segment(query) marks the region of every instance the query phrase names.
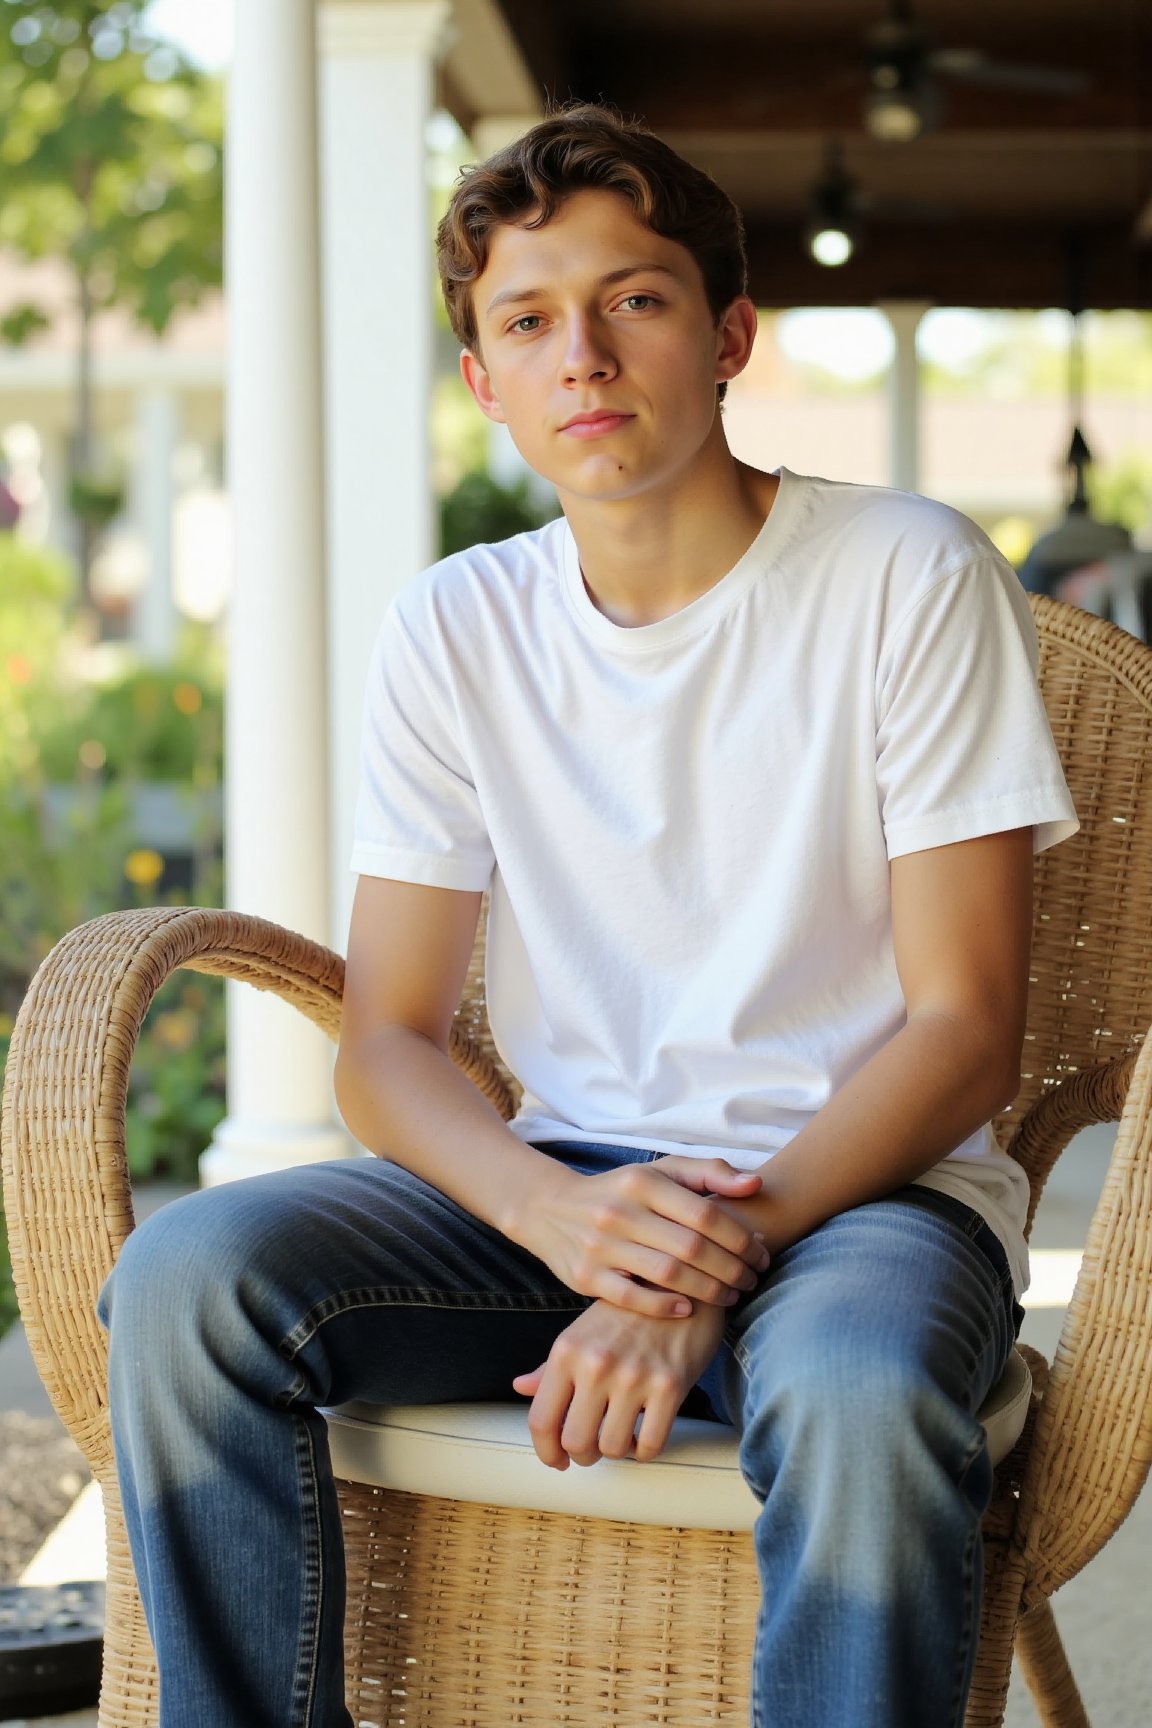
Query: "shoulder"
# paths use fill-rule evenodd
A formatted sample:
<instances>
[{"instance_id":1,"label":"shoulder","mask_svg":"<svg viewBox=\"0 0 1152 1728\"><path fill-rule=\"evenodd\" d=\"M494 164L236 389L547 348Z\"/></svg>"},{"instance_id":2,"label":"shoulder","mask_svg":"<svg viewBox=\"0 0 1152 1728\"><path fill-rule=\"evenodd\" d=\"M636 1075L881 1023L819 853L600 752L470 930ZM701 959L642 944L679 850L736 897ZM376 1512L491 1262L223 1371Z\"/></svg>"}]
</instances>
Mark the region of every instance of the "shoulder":
<instances>
[{"instance_id":1,"label":"shoulder","mask_svg":"<svg viewBox=\"0 0 1152 1728\"><path fill-rule=\"evenodd\" d=\"M956 507L929 496L884 486L805 476L807 496L801 544L806 564L818 560L830 590L879 605L883 637L891 634L937 586L976 568L996 587L1021 588L1014 569L981 526Z\"/></svg>"},{"instance_id":2,"label":"shoulder","mask_svg":"<svg viewBox=\"0 0 1152 1728\"><path fill-rule=\"evenodd\" d=\"M544 578L559 570L567 527L561 516L534 530L523 532L498 542L481 543L445 557L413 577L397 595L388 611L414 641L457 634L499 616L511 620Z\"/></svg>"},{"instance_id":3,"label":"shoulder","mask_svg":"<svg viewBox=\"0 0 1152 1728\"><path fill-rule=\"evenodd\" d=\"M814 533L822 530L835 538L850 532L856 547L874 556L928 567L939 572L981 556L1003 557L985 531L959 509L933 497L884 486L805 476L812 497L807 522Z\"/></svg>"}]
</instances>

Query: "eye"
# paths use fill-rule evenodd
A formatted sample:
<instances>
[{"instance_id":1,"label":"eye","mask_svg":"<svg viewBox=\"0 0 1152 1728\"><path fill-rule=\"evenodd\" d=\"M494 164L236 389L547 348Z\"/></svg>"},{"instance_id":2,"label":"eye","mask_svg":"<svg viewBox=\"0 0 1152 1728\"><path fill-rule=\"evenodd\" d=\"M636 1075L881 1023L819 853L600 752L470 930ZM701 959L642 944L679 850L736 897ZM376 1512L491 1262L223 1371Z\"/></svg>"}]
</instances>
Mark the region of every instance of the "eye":
<instances>
[{"instance_id":1,"label":"eye","mask_svg":"<svg viewBox=\"0 0 1152 1728\"><path fill-rule=\"evenodd\" d=\"M643 311L652 305L658 304L656 297L650 294L637 292L625 297L620 304L633 310Z\"/></svg>"},{"instance_id":2,"label":"eye","mask_svg":"<svg viewBox=\"0 0 1152 1728\"><path fill-rule=\"evenodd\" d=\"M526 314L514 321L509 328L513 331L529 334L540 324L540 314Z\"/></svg>"}]
</instances>

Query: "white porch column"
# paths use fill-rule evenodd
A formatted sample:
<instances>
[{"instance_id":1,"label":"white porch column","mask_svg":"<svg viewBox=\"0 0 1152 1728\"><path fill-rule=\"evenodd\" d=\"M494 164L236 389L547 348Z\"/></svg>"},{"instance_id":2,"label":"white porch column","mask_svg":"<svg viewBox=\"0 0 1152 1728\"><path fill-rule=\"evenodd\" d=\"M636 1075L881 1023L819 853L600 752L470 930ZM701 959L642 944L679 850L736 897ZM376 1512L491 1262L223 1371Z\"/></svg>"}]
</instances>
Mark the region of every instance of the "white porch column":
<instances>
[{"instance_id":1,"label":"white porch column","mask_svg":"<svg viewBox=\"0 0 1152 1728\"><path fill-rule=\"evenodd\" d=\"M896 341L889 376L889 484L897 489L919 491L921 433L920 424L919 367L916 344L917 327L932 303L917 301L889 301L880 303L879 309L887 316Z\"/></svg>"},{"instance_id":2,"label":"white porch column","mask_svg":"<svg viewBox=\"0 0 1152 1728\"><path fill-rule=\"evenodd\" d=\"M358 778L362 701L370 649L391 596L435 558L430 442L434 273L425 138L433 98L435 65L449 42L452 10L449 0L323 0L319 12L324 354L331 774L330 923L332 945L344 952L355 882L348 865Z\"/></svg>"},{"instance_id":3,"label":"white porch column","mask_svg":"<svg viewBox=\"0 0 1152 1728\"><path fill-rule=\"evenodd\" d=\"M131 515L147 552L147 581L134 609L133 632L140 651L148 660L163 661L170 656L175 645L176 617L173 589L174 466L180 419L179 398L173 389L155 386L142 388L136 402L135 443L131 489Z\"/></svg>"},{"instance_id":4,"label":"white porch column","mask_svg":"<svg viewBox=\"0 0 1152 1728\"><path fill-rule=\"evenodd\" d=\"M230 605L226 758L226 894L229 907L262 916L323 941L328 935L325 625L323 595L322 469L314 0L236 0L234 56L229 86L226 210L226 283L229 301L228 480L234 515L234 580ZM320 1031L268 993L228 983L228 1114L200 1165L205 1184L350 1152L349 1140L337 1123L331 1099L331 1050Z\"/></svg>"}]
</instances>

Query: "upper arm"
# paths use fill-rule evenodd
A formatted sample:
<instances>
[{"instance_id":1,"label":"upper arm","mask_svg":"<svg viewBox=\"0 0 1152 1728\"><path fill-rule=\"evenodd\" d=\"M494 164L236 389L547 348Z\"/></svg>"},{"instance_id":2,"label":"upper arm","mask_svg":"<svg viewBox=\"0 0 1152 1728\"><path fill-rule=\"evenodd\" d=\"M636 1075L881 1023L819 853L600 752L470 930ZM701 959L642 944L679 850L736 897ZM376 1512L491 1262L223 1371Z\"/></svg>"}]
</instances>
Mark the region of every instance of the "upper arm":
<instances>
[{"instance_id":1,"label":"upper arm","mask_svg":"<svg viewBox=\"0 0 1152 1728\"><path fill-rule=\"evenodd\" d=\"M890 861L893 944L896 963L909 1017L918 1011L942 1013L976 1027L993 1052L1003 1050L1008 1077L1018 1076L1025 1029L1033 912L1033 832L1028 826L899 856Z\"/></svg>"},{"instance_id":2,"label":"upper arm","mask_svg":"<svg viewBox=\"0 0 1152 1728\"><path fill-rule=\"evenodd\" d=\"M463 891L361 875L358 879L350 926L338 1063L386 1024L405 1025L423 1034L446 1051L451 1020L458 1005L474 944L482 896L481 891Z\"/></svg>"}]
</instances>

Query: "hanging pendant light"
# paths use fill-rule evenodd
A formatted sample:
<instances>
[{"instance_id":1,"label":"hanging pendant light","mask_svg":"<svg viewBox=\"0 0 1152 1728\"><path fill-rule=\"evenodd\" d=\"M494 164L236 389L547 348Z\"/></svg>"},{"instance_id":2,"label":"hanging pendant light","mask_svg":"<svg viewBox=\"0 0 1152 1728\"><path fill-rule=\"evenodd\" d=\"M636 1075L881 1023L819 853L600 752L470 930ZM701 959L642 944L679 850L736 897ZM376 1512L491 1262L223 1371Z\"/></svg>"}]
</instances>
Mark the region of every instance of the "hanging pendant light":
<instances>
[{"instance_id":1,"label":"hanging pendant light","mask_svg":"<svg viewBox=\"0 0 1152 1728\"><path fill-rule=\"evenodd\" d=\"M1086 471L1093 458L1081 428L1083 387L1083 354L1080 321L1082 310L1080 236L1070 235L1067 248L1068 309L1072 319L1069 350L1069 387L1072 436L1065 464L1073 478L1063 520L1037 538L1018 571L1024 589L1051 596L1060 578L1072 571L1097 562L1111 554L1131 548L1131 532L1121 524L1103 522L1091 514L1087 500Z\"/></svg>"},{"instance_id":2,"label":"hanging pendant light","mask_svg":"<svg viewBox=\"0 0 1152 1728\"><path fill-rule=\"evenodd\" d=\"M850 260L859 243L858 188L845 167L841 140L833 139L828 144L822 173L810 192L808 219L804 231L805 246L814 261L826 267L837 267Z\"/></svg>"}]
</instances>

